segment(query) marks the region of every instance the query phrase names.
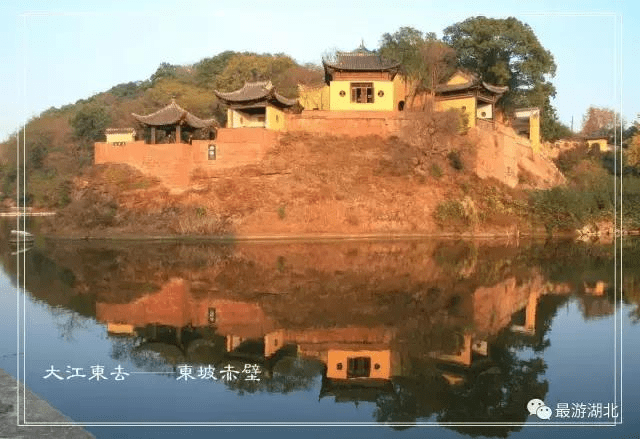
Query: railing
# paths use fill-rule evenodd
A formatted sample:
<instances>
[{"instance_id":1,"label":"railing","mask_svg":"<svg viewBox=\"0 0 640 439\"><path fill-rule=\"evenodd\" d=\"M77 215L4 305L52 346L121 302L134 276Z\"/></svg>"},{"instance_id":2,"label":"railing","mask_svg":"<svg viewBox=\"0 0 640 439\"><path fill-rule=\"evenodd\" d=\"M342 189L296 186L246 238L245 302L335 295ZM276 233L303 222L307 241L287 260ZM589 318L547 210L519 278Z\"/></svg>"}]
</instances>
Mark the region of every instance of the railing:
<instances>
[{"instance_id":1,"label":"railing","mask_svg":"<svg viewBox=\"0 0 640 439\"><path fill-rule=\"evenodd\" d=\"M481 119L477 119L476 122L479 129L487 131L495 131L495 122L492 120Z\"/></svg>"}]
</instances>

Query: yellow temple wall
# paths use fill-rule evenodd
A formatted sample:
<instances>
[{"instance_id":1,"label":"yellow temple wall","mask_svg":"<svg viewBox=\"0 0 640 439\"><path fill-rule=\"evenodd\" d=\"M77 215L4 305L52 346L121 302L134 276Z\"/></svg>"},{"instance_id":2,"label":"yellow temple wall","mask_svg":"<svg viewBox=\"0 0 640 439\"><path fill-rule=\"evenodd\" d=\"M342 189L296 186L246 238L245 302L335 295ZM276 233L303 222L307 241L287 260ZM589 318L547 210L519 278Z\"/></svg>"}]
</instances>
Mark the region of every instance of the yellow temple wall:
<instances>
[{"instance_id":1,"label":"yellow temple wall","mask_svg":"<svg viewBox=\"0 0 640 439\"><path fill-rule=\"evenodd\" d=\"M330 110L330 88L327 84L321 87L308 88L299 85L299 101L304 110Z\"/></svg>"},{"instance_id":2,"label":"yellow temple wall","mask_svg":"<svg viewBox=\"0 0 640 439\"><path fill-rule=\"evenodd\" d=\"M477 107L476 114L477 118L492 119L493 119L493 114L492 105L490 104L483 104L485 105L480 105ZM481 113L485 113L484 115Z\"/></svg>"},{"instance_id":3,"label":"yellow temple wall","mask_svg":"<svg viewBox=\"0 0 640 439\"><path fill-rule=\"evenodd\" d=\"M393 81L379 81L364 80L360 81L331 81L330 86L330 109L333 111L342 111L346 110L353 111L393 111L395 102L394 93L395 85ZM351 83L355 82L371 82L373 85L373 103L359 103L351 102ZM381 90L385 94L381 97L377 95ZM345 92L345 96L340 96L341 91Z\"/></svg>"},{"instance_id":4,"label":"yellow temple wall","mask_svg":"<svg viewBox=\"0 0 640 439\"><path fill-rule=\"evenodd\" d=\"M537 111L531 115L529 120L530 128L530 134L529 136L533 151L536 153L540 152L541 143L540 134L540 115L539 111Z\"/></svg>"},{"instance_id":5,"label":"yellow temple wall","mask_svg":"<svg viewBox=\"0 0 640 439\"><path fill-rule=\"evenodd\" d=\"M109 143L118 143L131 142L135 141L135 134L134 132L131 132L127 133L107 133L106 136L106 142Z\"/></svg>"},{"instance_id":6,"label":"yellow temple wall","mask_svg":"<svg viewBox=\"0 0 640 439\"><path fill-rule=\"evenodd\" d=\"M265 120L257 116L250 116L246 114L232 109L227 109L227 128L254 127L265 127Z\"/></svg>"},{"instance_id":7,"label":"yellow temple wall","mask_svg":"<svg viewBox=\"0 0 640 439\"><path fill-rule=\"evenodd\" d=\"M407 82L402 75L399 74L395 76L393 81L394 87L394 92L393 94L394 98L393 109L398 111L399 107L399 103L403 100L405 109L407 104L406 100L408 92L408 87Z\"/></svg>"},{"instance_id":8,"label":"yellow temple wall","mask_svg":"<svg viewBox=\"0 0 640 439\"><path fill-rule=\"evenodd\" d=\"M347 379L348 362L348 358L363 357L370 357L370 374L368 378L379 379L389 379L391 375L391 354L390 350L376 351L370 351L366 350L358 351L336 350L329 350L327 356L327 377L334 379ZM377 363L380 367L378 369L374 368ZM338 371L338 364L343 366Z\"/></svg>"},{"instance_id":9,"label":"yellow temple wall","mask_svg":"<svg viewBox=\"0 0 640 439\"><path fill-rule=\"evenodd\" d=\"M272 130L278 131L282 131L286 129L285 118L285 113L280 109L276 107L268 105L266 109L266 128Z\"/></svg>"},{"instance_id":10,"label":"yellow temple wall","mask_svg":"<svg viewBox=\"0 0 640 439\"><path fill-rule=\"evenodd\" d=\"M476 126L476 101L475 97L463 97L457 98L444 100L440 100L436 101L436 111L446 111L450 109L457 109L462 110L464 114L468 116L468 128L472 128Z\"/></svg>"},{"instance_id":11,"label":"yellow temple wall","mask_svg":"<svg viewBox=\"0 0 640 439\"><path fill-rule=\"evenodd\" d=\"M595 144L598 147L600 152L607 152L608 150L608 144L607 140L609 139L602 137L604 138L596 139L590 139L586 141L589 149L591 149Z\"/></svg>"}]
</instances>

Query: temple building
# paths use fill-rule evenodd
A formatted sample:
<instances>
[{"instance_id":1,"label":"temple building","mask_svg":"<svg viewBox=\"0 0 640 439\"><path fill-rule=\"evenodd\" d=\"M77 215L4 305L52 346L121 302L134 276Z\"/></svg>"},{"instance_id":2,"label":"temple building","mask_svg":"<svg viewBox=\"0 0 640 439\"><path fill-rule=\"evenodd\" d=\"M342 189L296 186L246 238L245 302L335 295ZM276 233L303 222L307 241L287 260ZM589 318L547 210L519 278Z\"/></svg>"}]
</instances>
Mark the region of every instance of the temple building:
<instances>
[{"instance_id":1,"label":"temple building","mask_svg":"<svg viewBox=\"0 0 640 439\"><path fill-rule=\"evenodd\" d=\"M122 145L126 143L135 141L136 132L134 128L108 128L105 130L106 142L115 145Z\"/></svg>"},{"instance_id":2,"label":"temple building","mask_svg":"<svg viewBox=\"0 0 640 439\"><path fill-rule=\"evenodd\" d=\"M296 104L296 100L286 98L276 92L270 80L260 82L246 82L242 88L232 92L226 93L215 90L214 94L228 106L226 128L257 127L280 131L285 129L285 115L284 110L290 108Z\"/></svg>"},{"instance_id":3,"label":"temple building","mask_svg":"<svg viewBox=\"0 0 640 439\"><path fill-rule=\"evenodd\" d=\"M536 107L531 108L526 108L516 109L514 114L513 127L518 134L528 138L531 142L532 148L535 152L539 151L541 143L540 134L540 110Z\"/></svg>"},{"instance_id":4,"label":"temple building","mask_svg":"<svg viewBox=\"0 0 640 439\"><path fill-rule=\"evenodd\" d=\"M337 52L335 60L323 60L326 85L317 87L300 86L300 102L305 110L325 110L338 111L342 110L361 111L395 111L404 109L406 90L406 83L400 72L400 64L384 58L362 45L353 52Z\"/></svg>"},{"instance_id":5,"label":"temple building","mask_svg":"<svg viewBox=\"0 0 640 439\"><path fill-rule=\"evenodd\" d=\"M614 150L612 146L608 144L608 135L599 135L597 134L595 135L584 137L589 149L596 149L600 152L606 152Z\"/></svg>"},{"instance_id":6,"label":"temple building","mask_svg":"<svg viewBox=\"0 0 640 439\"><path fill-rule=\"evenodd\" d=\"M448 81L435 87L436 105L436 109L440 111L445 111L452 108L459 109L468 117L468 122L467 126L471 128L476 126L478 120L493 122L495 114L495 105L502 95L508 90L508 86L500 86L492 85L480 80L476 75L459 70L450 77Z\"/></svg>"},{"instance_id":7,"label":"temple building","mask_svg":"<svg viewBox=\"0 0 640 439\"><path fill-rule=\"evenodd\" d=\"M132 113L133 117L144 126L151 129L150 143L156 144L156 130L163 130L168 136L172 143L180 143L184 140L188 140L189 136L182 136L195 130L208 128L213 129L219 125L215 119L201 119L195 116L181 107L172 99L170 104L163 108L151 114L144 116Z\"/></svg>"}]
</instances>

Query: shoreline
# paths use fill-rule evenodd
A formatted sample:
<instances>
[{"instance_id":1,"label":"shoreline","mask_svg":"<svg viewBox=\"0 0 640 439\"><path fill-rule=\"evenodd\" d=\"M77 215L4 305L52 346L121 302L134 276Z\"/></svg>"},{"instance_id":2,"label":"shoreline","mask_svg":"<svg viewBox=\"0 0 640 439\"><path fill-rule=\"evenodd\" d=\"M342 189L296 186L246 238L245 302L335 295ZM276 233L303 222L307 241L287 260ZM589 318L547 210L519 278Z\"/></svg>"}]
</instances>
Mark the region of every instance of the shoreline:
<instances>
[{"instance_id":1,"label":"shoreline","mask_svg":"<svg viewBox=\"0 0 640 439\"><path fill-rule=\"evenodd\" d=\"M53 437L61 439L96 439L93 435L78 425L72 425L73 421L54 408L45 400L32 392L20 382L19 394L28 408L28 423L34 424L18 425L16 406L17 400L18 380L0 368L0 438L15 438L32 439L47 437ZM26 422L23 417L22 422ZM54 426L50 424L59 424Z\"/></svg>"},{"instance_id":2,"label":"shoreline","mask_svg":"<svg viewBox=\"0 0 640 439\"><path fill-rule=\"evenodd\" d=\"M67 235L45 234L43 238L59 241L130 241L191 242L195 241L208 242L268 242L311 241L369 241L402 240L437 239L448 240L454 239L477 240L485 240L494 239L512 241L512 240L545 239L550 237L544 233L472 233L466 232L462 233L456 232L428 233L396 232L351 234L345 233L310 233L288 234L214 235L150 235L126 233L103 235ZM566 239L577 238L574 232L554 234L551 238L558 239Z\"/></svg>"}]
</instances>

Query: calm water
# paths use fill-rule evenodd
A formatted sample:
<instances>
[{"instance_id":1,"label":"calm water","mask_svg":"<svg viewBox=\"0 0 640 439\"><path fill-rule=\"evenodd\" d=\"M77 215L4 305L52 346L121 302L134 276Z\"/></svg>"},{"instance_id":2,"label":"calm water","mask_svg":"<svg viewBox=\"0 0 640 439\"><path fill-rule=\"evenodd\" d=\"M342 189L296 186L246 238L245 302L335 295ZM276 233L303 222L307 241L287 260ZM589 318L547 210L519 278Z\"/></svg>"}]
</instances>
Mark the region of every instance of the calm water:
<instances>
[{"instance_id":1,"label":"calm water","mask_svg":"<svg viewBox=\"0 0 640 439\"><path fill-rule=\"evenodd\" d=\"M623 244L623 297L615 293L614 246L556 242L490 244L486 243L421 241L307 243L241 243L225 245L71 243L42 240L25 253L25 292L16 291L17 263L11 247L4 242L0 329L0 367L15 376L17 367L16 330L17 309L25 314L24 361L27 385L74 421L90 423L172 423L172 427L86 426L97 438L182 437L185 433L202 438L233 433L234 437L453 437L478 436L519 438L540 437L634 438L640 430L640 384L636 352L639 344L640 242L628 241ZM544 401L552 416L549 420L530 415L526 405L534 397ZM268 425L180 427L178 423L225 423ZM612 422L612 404L622 426L595 426ZM92 375L92 366L102 366L106 380ZM557 417L565 403L569 418ZM583 415L575 404L586 404Z\"/></svg>"}]
</instances>

